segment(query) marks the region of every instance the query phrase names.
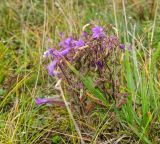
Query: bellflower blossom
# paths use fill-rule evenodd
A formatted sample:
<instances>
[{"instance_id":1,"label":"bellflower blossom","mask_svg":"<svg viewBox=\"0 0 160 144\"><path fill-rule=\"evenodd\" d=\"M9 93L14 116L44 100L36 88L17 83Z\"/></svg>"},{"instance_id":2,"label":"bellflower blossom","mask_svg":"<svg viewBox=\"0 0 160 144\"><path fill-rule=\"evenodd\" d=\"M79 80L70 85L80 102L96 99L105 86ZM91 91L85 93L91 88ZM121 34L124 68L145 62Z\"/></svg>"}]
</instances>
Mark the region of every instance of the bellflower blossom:
<instances>
[{"instance_id":1,"label":"bellflower blossom","mask_svg":"<svg viewBox=\"0 0 160 144\"><path fill-rule=\"evenodd\" d=\"M45 104L48 103L48 99L46 98L36 98L36 100L35 101L37 105Z\"/></svg>"},{"instance_id":2,"label":"bellflower blossom","mask_svg":"<svg viewBox=\"0 0 160 144\"><path fill-rule=\"evenodd\" d=\"M57 51L57 50L52 53L52 54L55 59L59 58L63 56L66 56L69 52L71 49L64 49L66 50Z\"/></svg>"},{"instance_id":3,"label":"bellflower blossom","mask_svg":"<svg viewBox=\"0 0 160 144\"><path fill-rule=\"evenodd\" d=\"M46 58L47 58L54 53L54 49L53 48L49 48L48 50L44 52L43 57Z\"/></svg>"},{"instance_id":4,"label":"bellflower blossom","mask_svg":"<svg viewBox=\"0 0 160 144\"><path fill-rule=\"evenodd\" d=\"M57 59L58 59L63 56L65 56L69 53L70 49L70 47L72 39L71 37L70 37L66 39L63 44L65 44L63 45L62 44L61 42L61 46L64 46L62 47L67 49L65 49L60 51L59 51L51 49L49 49L45 52L44 53L43 57L49 57L47 56L52 55L53 56L55 60L54 60L47 66L48 72L49 75L52 76L56 75L56 72L54 70L57 64Z\"/></svg>"},{"instance_id":5,"label":"bellflower blossom","mask_svg":"<svg viewBox=\"0 0 160 144\"><path fill-rule=\"evenodd\" d=\"M70 49L71 47L71 43L72 45L73 38L71 36L66 39L60 42L59 45L60 47L66 49Z\"/></svg>"},{"instance_id":6,"label":"bellflower blossom","mask_svg":"<svg viewBox=\"0 0 160 144\"><path fill-rule=\"evenodd\" d=\"M125 45L123 44L121 44L119 45L120 49L125 49Z\"/></svg>"},{"instance_id":7,"label":"bellflower blossom","mask_svg":"<svg viewBox=\"0 0 160 144\"><path fill-rule=\"evenodd\" d=\"M39 105L48 104L52 104L63 107L65 106L65 103L61 100L54 98L36 98L35 101L36 104Z\"/></svg>"},{"instance_id":8,"label":"bellflower blossom","mask_svg":"<svg viewBox=\"0 0 160 144\"><path fill-rule=\"evenodd\" d=\"M93 33L92 38L100 38L100 37L104 36L104 31L103 27L101 27L96 25L95 27L91 29L92 33Z\"/></svg>"},{"instance_id":9,"label":"bellflower blossom","mask_svg":"<svg viewBox=\"0 0 160 144\"><path fill-rule=\"evenodd\" d=\"M75 48L81 47L85 45L85 42L81 39L77 40L79 41L75 41Z\"/></svg>"},{"instance_id":10,"label":"bellflower blossom","mask_svg":"<svg viewBox=\"0 0 160 144\"><path fill-rule=\"evenodd\" d=\"M102 70L104 66L102 62L101 61L97 61L96 63L98 67L98 68Z\"/></svg>"},{"instance_id":11,"label":"bellflower blossom","mask_svg":"<svg viewBox=\"0 0 160 144\"><path fill-rule=\"evenodd\" d=\"M70 50L71 49L65 49L65 50L58 52L59 57L60 56L64 56L68 54Z\"/></svg>"},{"instance_id":12,"label":"bellflower blossom","mask_svg":"<svg viewBox=\"0 0 160 144\"><path fill-rule=\"evenodd\" d=\"M48 73L50 76L54 76L56 73L54 70L56 66L57 62L55 59L54 61L53 61L47 66L48 72Z\"/></svg>"}]
</instances>

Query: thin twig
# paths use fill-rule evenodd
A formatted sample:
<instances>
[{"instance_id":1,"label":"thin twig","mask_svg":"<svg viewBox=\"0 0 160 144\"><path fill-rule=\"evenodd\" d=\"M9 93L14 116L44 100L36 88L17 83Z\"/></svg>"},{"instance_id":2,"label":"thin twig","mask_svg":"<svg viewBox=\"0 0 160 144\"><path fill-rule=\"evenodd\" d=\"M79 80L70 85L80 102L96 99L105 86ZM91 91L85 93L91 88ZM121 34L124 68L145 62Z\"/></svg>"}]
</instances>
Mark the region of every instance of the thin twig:
<instances>
[{"instance_id":1,"label":"thin twig","mask_svg":"<svg viewBox=\"0 0 160 144\"><path fill-rule=\"evenodd\" d=\"M81 132L73 116L68 104L64 95L61 85L61 79L59 79L55 86L56 89L59 90L63 99L68 112L70 117L72 121L79 136L81 140L81 144L85 144L85 143L82 137Z\"/></svg>"}]
</instances>

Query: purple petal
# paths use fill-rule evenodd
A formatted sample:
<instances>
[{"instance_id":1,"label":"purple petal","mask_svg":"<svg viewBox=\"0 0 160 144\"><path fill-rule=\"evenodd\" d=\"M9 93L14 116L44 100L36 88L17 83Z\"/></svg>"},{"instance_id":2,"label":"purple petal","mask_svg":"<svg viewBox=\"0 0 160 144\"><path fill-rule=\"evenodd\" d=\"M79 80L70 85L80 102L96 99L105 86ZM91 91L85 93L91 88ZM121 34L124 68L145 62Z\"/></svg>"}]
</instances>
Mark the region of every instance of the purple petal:
<instances>
[{"instance_id":1,"label":"purple petal","mask_svg":"<svg viewBox=\"0 0 160 144\"><path fill-rule=\"evenodd\" d=\"M70 45L72 40L74 39L71 37L69 37L64 41L66 45Z\"/></svg>"},{"instance_id":2,"label":"purple petal","mask_svg":"<svg viewBox=\"0 0 160 144\"><path fill-rule=\"evenodd\" d=\"M43 57L46 58L48 58L51 54L52 56L55 50L53 48L49 48L48 50L44 52Z\"/></svg>"},{"instance_id":3,"label":"purple petal","mask_svg":"<svg viewBox=\"0 0 160 144\"><path fill-rule=\"evenodd\" d=\"M125 49L125 45L123 44L121 44L119 45L120 49Z\"/></svg>"},{"instance_id":4,"label":"purple petal","mask_svg":"<svg viewBox=\"0 0 160 144\"><path fill-rule=\"evenodd\" d=\"M100 61L96 62L96 63L98 67L98 68L102 70L104 66L102 62Z\"/></svg>"},{"instance_id":5,"label":"purple petal","mask_svg":"<svg viewBox=\"0 0 160 144\"><path fill-rule=\"evenodd\" d=\"M51 76L55 75L54 70L57 63L55 60L51 62L47 67L49 75Z\"/></svg>"},{"instance_id":6,"label":"purple petal","mask_svg":"<svg viewBox=\"0 0 160 144\"><path fill-rule=\"evenodd\" d=\"M66 49L58 53L59 56L64 56L68 54L70 50L71 49Z\"/></svg>"},{"instance_id":7,"label":"purple petal","mask_svg":"<svg viewBox=\"0 0 160 144\"><path fill-rule=\"evenodd\" d=\"M73 40L73 38L71 36L66 39L60 42L59 45L60 47L66 49L70 49L71 48L71 44Z\"/></svg>"},{"instance_id":8,"label":"purple petal","mask_svg":"<svg viewBox=\"0 0 160 144\"><path fill-rule=\"evenodd\" d=\"M103 36L104 34L103 29L104 28L96 25L95 27L91 29L92 33L93 33L92 38L99 38Z\"/></svg>"},{"instance_id":9,"label":"purple petal","mask_svg":"<svg viewBox=\"0 0 160 144\"><path fill-rule=\"evenodd\" d=\"M47 98L36 98L35 102L36 102L37 105L39 105L47 103L48 99L47 101Z\"/></svg>"},{"instance_id":10,"label":"purple petal","mask_svg":"<svg viewBox=\"0 0 160 144\"><path fill-rule=\"evenodd\" d=\"M37 105L48 104L54 104L55 105L64 107L65 105L66 104L62 101L58 99L54 98L37 98L36 97L35 102Z\"/></svg>"},{"instance_id":11,"label":"purple petal","mask_svg":"<svg viewBox=\"0 0 160 144\"><path fill-rule=\"evenodd\" d=\"M76 48L81 47L85 45L85 42L81 39L79 39L79 40L75 42L75 46Z\"/></svg>"}]
</instances>

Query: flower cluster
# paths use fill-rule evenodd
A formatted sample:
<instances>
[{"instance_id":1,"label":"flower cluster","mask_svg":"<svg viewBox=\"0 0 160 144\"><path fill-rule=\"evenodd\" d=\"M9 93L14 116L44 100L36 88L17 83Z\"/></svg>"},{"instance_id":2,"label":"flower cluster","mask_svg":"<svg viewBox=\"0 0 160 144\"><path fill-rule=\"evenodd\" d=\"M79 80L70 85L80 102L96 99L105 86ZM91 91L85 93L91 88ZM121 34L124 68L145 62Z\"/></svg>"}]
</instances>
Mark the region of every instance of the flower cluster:
<instances>
[{"instance_id":1,"label":"flower cluster","mask_svg":"<svg viewBox=\"0 0 160 144\"><path fill-rule=\"evenodd\" d=\"M47 68L48 70L49 75L53 76L57 74L55 71L55 70L57 66L58 61L60 61L63 57L68 55L68 54L76 51L76 49L85 45L85 43L81 38L78 40L74 40L71 36L63 40L59 43L60 50L58 51L57 49L51 48L44 52L44 53L43 57L48 58L48 57L52 57L52 59L54 59L48 66Z\"/></svg>"},{"instance_id":2,"label":"flower cluster","mask_svg":"<svg viewBox=\"0 0 160 144\"><path fill-rule=\"evenodd\" d=\"M84 89L83 83L78 79L68 67L65 60L69 61L80 73L87 76L92 77L95 83L95 87L98 86L105 94L116 98L116 96L119 92L119 86L118 81L119 75L118 71L114 67L118 67L120 64L120 57L119 53L125 49L125 45L120 43L118 38L113 34L108 34L104 29L104 27L92 24L89 31L83 31L79 38L74 36L70 36L67 38L62 38L59 44L56 48L50 48L46 51L44 53L43 57L47 59L51 60L47 68L49 76L56 76L67 82L70 87L74 87L78 92L80 89ZM46 98L43 102L43 99L38 99L37 104L47 103ZM72 92L73 97L77 97L77 92ZM77 104L80 99L80 97L76 98ZM71 92L70 88L68 91ZM112 77L115 75L115 78Z\"/></svg>"},{"instance_id":3,"label":"flower cluster","mask_svg":"<svg viewBox=\"0 0 160 144\"><path fill-rule=\"evenodd\" d=\"M49 48L46 52L45 50L43 57L48 58L48 57L52 57L53 61L49 64L47 68L48 70L49 75L53 76L57 75L56 69L58 65L57 65L60 60L64 57L71 57L68 55L72 54L71 55L77 54L76 53L85 46L88 46L90 49L95 47L94 45L99 45L101 42L101 46L98 48L101 53L104 51L102 48L107 48L108 50L113 48L119 46L120 49L124 49L125 47L124 45L119 43L118 38L112 35L107 37L104 31L104 28L96 25L95 27L91 28L92 35L91 36L86 32L84 31L82 36L77 40L73 39L73 37L71 36L63 40L59 43L59 49L61 50L57 50L57 48ZM100 63L98 60L97 65L101 66L100 65L101 61ZM95 42L99 42L97 43L95 44Z\"/></svg>"}]
</instances>

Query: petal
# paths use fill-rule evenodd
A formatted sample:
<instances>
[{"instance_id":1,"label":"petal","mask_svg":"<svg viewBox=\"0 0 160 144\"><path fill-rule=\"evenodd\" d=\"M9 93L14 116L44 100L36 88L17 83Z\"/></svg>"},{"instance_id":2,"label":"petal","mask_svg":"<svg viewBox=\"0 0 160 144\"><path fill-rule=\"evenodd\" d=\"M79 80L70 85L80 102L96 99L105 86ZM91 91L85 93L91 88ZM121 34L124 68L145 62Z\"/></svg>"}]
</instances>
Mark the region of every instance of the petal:
<instances>
[{"instance_id":1,"label":"petal","mask_svg":"<svg viewBox=\"0 0 160 144\"><path fill-rule=\"evenodd\" d=\"M70 49L71 48L71 44L73 40L73 38L71 36L66 39L61 41L59 44L60 47L66 49Z\"/></svg>"},{"instance_id":2,"label":"petal","mask_svg":"<svg viewBox=\"0 0 160 144\"><path fill-rule=\"evenodd\" d=\"M35 102L37 105L48 104L52 104L63 107L65 106L65 103L61 100L54 98L37 98L36 97Z\"/></svg>"},{"instance_id":3,"label":"petal","mask_svg":"<svg viewBox=\"0 0 160 144\"><path fill-rule=\"evenodd\" d=\"M55 74L54 71L55 67L57 63L57 60L56 62L55 60L51 62L47 67L49 75L52 76Z\"/></svg>"},{"instance_id":4,"label":"petal","mask_svg":"<svg viewBox=\"0 0 160 144\"><path fill-rule=\"evenodd\" d=\"M125 49L125 45L123 44L121 44L119 45L120 49Z\"/></svg>"},{"instance_id":5,"label":"petal","mask_svg":"<svg viewBox=\"0 0 160 144\"><path fill-rule=\"evenodd\" d=\"M71 45L70 44L73 38L72 37L68 37L65 41L66 46L67 45Z\"/></svg>"},{"instance_id":6,"label":"petal","mask_svg":"<svg viewBox=\"0 0 160 144\"><path fill-rule=\"evenodd\" d=\"M37 105L39 105L47 103L47 99L45 98L36 98L36 100L35 101Z\"/></svg>"},{"instance_id":7,"label":"petal","mask_svg":"<svg viewBox=\"0 0 160 144\"><path fill-rule=\"evenodd\" d=\"M76 46L76 48L79 47L81 47L85 45L85 42L81 39L79 39L79 40L75 42Z\"/></svg>"},{"instance_id":8,"label":"petal","mask_svg":"<svg viewBox=\"0 0 160 144\"><path fill-rule=\"evenodd\" d=\"M58 53L59 56L64 56L68 54L70 50L71 49L66 49Z\"/></svg>"},{"instance_id":9,"label":"petal","mask_svg":"<svg viewBox=\"0 0 160 144\"><path fill-rule=\"evenodd\" d=\"M103 31L103 27L98 26L96 25L95 27L91 29L92 33L93 33L92 38L99 38L103 36L104 35Z\"/></svg>"}]
</instances>

